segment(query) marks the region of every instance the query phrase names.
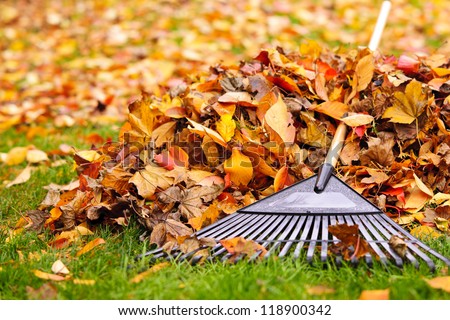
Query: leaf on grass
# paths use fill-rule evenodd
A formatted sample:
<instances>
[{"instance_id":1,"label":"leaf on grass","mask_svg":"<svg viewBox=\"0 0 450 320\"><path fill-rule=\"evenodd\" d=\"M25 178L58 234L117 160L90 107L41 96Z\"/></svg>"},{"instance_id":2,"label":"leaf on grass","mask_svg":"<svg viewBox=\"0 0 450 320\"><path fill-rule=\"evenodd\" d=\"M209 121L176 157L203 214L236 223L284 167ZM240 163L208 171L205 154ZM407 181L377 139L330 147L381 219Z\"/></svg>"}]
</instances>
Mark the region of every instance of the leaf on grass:
<instances>
[{"instance_id":1,"label":"leaf on grass","mask_svg":"<svg viewBox=\"0 0 450 320\"><path fill-rule=\"evenodd\" d=\"M47 273L39 270L33 270L34 275L39 278L46 280L59 281L63 281L67 279L63 276L54 274Z\"/></svg>"},{"instance_id":2,"label":"leaf on grass","mask_svg":"<svg viewBox=\"0 0 450 320\"><path fill-rule=\"evenodd\" d=\"M46 153L43 151L35 149L32 149L27 151L26 158L27 162L34 164L37 163L42 162L50 160L49 159Z\"/></svg>"},{"instance_id":3,"label":"leaf on grass","mask_svg":"<svg viewBox=\"0 0 450 320\"><path fill-rule=\"evenodd\" d=\"M77 285L94 285L96 282L96 280L90 279L73 279L73 283Z\"/></svg>"},{"instance_id":4,"label":"leaf on grass","mask_svg":"<svg viewBox=\"0 0 450 320\"><path fill-rule=\"evenodd\" d=\"M138 274L129 281L132 283L138 283L142 281L146 278L155 273L160 271L161 270L170 266L171 264L168 262L161 262L163 263L159 263L151 267L150 269Z\"/></svg>"},{"instance_id":5,"label":"leaf on grass","mask_svg":"<svg viewBox=\"0 0 450 320\"><path fill-rule=\"evenodd\" d=\"M100 238L96 238L88 243L80 250L76 253L76 255L77 257L82 255L90 251L96 247L102 244L105 244L106 242L104 239Z\"/></svg>"},{"instance_id":6,"label":"leaf on grass","mask_svg":"<svg viewBox=\"0 0 450 320\"><path fill-rule=\"evenodd\" d=\"M41 232L47 219L51 216L49 214L47 211L35 210L30 210L26 212L26 216L29 221L30 219L30 223L23 228L31 230L38 232Z\"/></svg>"},{"instance_id":7,"label":"leaf on grass","mask_svg":"<svg viewBox=\"0 0 450 320\"><path fill-rule=\"evenodd\" d=\"M435 289L440 289L450 293L450 276L440 276L442 277L438 277L431 279L424 279L427 284L431 287Z\"/></svg>"},{"instance_id":8,"label":"leaf on grass","mask_svg":"<svg viewBox=\"0 0 450 320\"><path fill-rule=\"evenodd\" d=\"M390 290L391 289L385 289L383 290L363 290L360 295L359 300L389 300Z\"/></svg>"},{"instance_id":9,"label":"leaf on grass","mask_svg":"<svg viewBox=\"0 0 450 320\"><path fill-rule=\"evenodd\" d=\"M23 169L19 175L12 181L7 184L6 187L6 188L10 188L12 186L24 183L28 181L30 179L33 168L29 166L27 166L27 167Z\"/></svg>"},{"instance_id":10,"label":"leaf on grass","mask_svg":"<svg viewBox=\"0 0 450 320\"><path fill-rule=\"evenodd\" d=\"M329 294L333 294L337 291L335 289L324 285L318 285L314 286L307 286L306 288L306 292L310 295L320 296L322 295Z\"/></svg>"},{"instance_id":11,"label":"leaf on grass","mask_svg":"<svg viewBox=\"0 0 450 320\"><path fill-rule=\"evenodd\" d=\"M394 105L386 109L382 117L383 118L390 118L390 122L409 124L418 119L418 118L423 112L427 103L427 95L422 92L422 83L414 79L407 85L404 93L400 91L394 93L395 100L394 101Z\"/></svg>"},{"instance_id":12,"label":"leaf on grass","mask_svg":"<svg viewBox=\"0 0 450 320\"><path fill-rule=\"evenodd\" d=\"M65 265L61 260L56 260L52 265L51 269L53 273L57 274L66 275L70 273L70 272Z\"/></svg>"},{"instance_id":13,"label":"leaf on grass","mask_svg":"<svg viewBox=\"0 0 450 320\"><path fill-rule=\"evenodd\" d=\"M353 258L360 258L369 252L372 253L372 250L367 242L364 238L360 236L359 231L358 225L336 224L338 225L330 225L327 230L334 236L342 241L329 247L331 251L337 254L342 254L345 260L350 260Z\"/></svg>"},{"instance_id":14,"label":"leaf on grass","mask_svg":"<svg viewBox=\"0 0 450 320\"><path fill-rule=\"evenodd\" d=\"M236 186L245 185L249 183L253 176L253 167L250 158L245 155L238 149L234 147L231 157L227 159L224 163L224 169L226 173L230 175L230 179Z\"/></svg>"},{"instance_id":15,"label":"leaf on grass","mask_svg":"<svg viewBox=\"0 0 450 320\"><path fill-rule=\"evenodd\" d=\"M4 160L4 163L11 166L20 164L21 163L25 161L28 149L28 147L13 147L7 154Z\"/></svg>"},{"instance_id":16,"label":"leaf on grass","mask_svg":"<svg viewBox=\"0 0 450 320\"><path fill-rule=\"evenodd\" d=\"M242 237L237 237L233 238L221 240L219 241L225 249L234 256L231 259L238 257L240 255L245 255L251 257L258 253L258 258L263 258L267 251L263 246L252 240L248 240Z\"/></svg>"},{"instance_id":17,"label":"leaf on grass","mask_svg":"<svg viewBox=\"0 0 450 320\"><path fill-rule=\"evenodd\" d=\"M52 283L46 282L48 283L45 283L41 286L39 288L35 289L33 287L27 286L26 287L27 298L31 300L52 300L57 298L58 290Z\"/></svg>"},{"instance_id":18,"label":"leaf on grass","mask_svg":"<svg viewBox=\"0 0 450 320\"><path fill-rule=\"evenodd\" d=\"M410 234L417 238L422 239L438 238L444 235L440 233L433 228L428 226L420 226L411 230Z\"/></svg>"}]
</instances>

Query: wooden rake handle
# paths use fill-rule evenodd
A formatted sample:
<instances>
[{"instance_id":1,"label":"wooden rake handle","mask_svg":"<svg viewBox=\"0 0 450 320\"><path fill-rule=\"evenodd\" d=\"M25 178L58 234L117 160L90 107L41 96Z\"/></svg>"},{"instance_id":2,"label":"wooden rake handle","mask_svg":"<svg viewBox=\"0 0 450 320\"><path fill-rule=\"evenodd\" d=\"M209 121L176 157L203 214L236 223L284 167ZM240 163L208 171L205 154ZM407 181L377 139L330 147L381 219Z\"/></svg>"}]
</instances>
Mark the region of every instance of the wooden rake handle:
<instances>
[{"instance_id":1,"label":"wooden rake handle","mask_svg":"<svg viewBox=\"0 0 450 320\"><path fill-rule=\"evenodd\" d=\"M314 190L317 193L321 193L325 188L333 172L343 146L346 135L347 129L345 122L340 122L337 128L331 144L330 148L328 152L324 164L320 168L317 176L315 185Z\"/></svg>"}]
</instances>

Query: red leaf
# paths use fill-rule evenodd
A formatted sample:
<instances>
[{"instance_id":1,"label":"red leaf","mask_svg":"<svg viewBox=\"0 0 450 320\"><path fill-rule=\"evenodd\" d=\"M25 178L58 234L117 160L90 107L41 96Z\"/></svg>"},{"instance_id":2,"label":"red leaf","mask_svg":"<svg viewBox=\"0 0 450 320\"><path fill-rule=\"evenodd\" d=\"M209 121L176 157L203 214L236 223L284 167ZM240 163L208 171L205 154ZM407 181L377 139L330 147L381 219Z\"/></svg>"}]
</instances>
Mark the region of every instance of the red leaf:
<instances>
[{"instance_id":1,"label":"red leaf","mask_svg":"<svg viewBox=\"0 0 450 320\"><path fill-rule=\"evenodd\" d=\"M400 188L390 188L385 191L381 192L383 194L392 196L396 196L398 200L402 202L404 204L406 203L405 196L405 194L403 188L399 187Z\"/></svg>"}]
</instances>

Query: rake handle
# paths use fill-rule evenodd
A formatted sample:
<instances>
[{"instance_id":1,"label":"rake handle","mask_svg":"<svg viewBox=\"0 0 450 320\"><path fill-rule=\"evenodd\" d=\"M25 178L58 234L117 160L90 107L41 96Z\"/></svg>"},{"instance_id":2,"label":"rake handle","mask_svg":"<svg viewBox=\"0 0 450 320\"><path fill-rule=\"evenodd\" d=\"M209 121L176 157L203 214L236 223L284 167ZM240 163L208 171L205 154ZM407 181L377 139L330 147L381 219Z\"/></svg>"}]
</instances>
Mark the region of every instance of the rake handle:
<instances>
[{"instance_id":1,"label":"rake handle","mask_svg":"<svg viewBox=\"0 0 450 320\"><path fill-rule=\"evenodd\" d=\"M333 172L343 146L347 130L346 124L342 121L338 126L332 141L324 163L320 168L317 176L315 185L314 190L317 193L321 193L325 188Z\"/></svg>"}]
</instances>

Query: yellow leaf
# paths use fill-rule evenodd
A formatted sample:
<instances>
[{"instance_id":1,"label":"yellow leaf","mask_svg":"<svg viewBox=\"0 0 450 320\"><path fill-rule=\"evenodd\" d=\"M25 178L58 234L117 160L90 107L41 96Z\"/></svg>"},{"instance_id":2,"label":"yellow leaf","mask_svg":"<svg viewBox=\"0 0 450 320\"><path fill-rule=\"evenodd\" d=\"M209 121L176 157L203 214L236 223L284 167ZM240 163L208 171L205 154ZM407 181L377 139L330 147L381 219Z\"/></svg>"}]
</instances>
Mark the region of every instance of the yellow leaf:
<instances>
[{"instance_id":1,"label":"yellow leaf","mask_svg":"<svg viewBox=\"0 0 450 320\"><path fill-rule=\"evenodd\" d=\"M432 70L440 77L444 77L450 75L450 69L446 68L433 68Z\"/></svg>"},{"instance_id":2,"label":"yellow leaf","mask_svg":"<svg viewBox=\"0 0 450 320\"><path fill-rule=\"evenodd\" d=\"M310 57L315 60L316 59L319 57L322 50L322 49L319 44L316 41L310 40L300 44L300 52L302 55Z\"/></svg>"},{"instance_id":3,"label":"yellow leaf","mask_svg":"<svg viewBox=\"0 0 450 320\"><path fill-rule=\"evenodd\" d=\"M51 268L52 272L56 274L61 274L66 275L70 273L70 272L61 260L56 260L53 264Z\"/></svg>"},{"instance_id":4,"label":"yellow leaf","mask_svg":"<svg viewBox=\"0 0 450 320\"><path fill-rule=\"evenodd\" d=\"M230 174L230 179L236 186L243 185L247 185L253 177L253 169L252 164L249 157L241 153L239 149L233 148L231 157L227 159L224 163L224 168L225 172Z\"/></svg>"},{"instance_id":5,"label":"yellow leaf","mask_svg":"<svg viewBox=\"0 0 450 320\"><path fill-rule=\"evenodd\" d=\"M151 267L150 269L143 272L139 274L132 278L130 282L134 283L138 283L145 279L147 277L171 265L170 264L169 262L162 262Z\"/></svg>"},{"instance_id":6,"label":"yellow leaf","mask_svg":"<svg viewBox=\"0 0 450 320\"><path fill-rule=\"evenodd\" d=\"M101 156L97 151L93 150L83 150L76 153L75 156L79 157L89 162L94 162L100 159L101 157Z\"/></svg>"},{"instance_id":7,"label":"yellow leaf","mask_svg":"<svg viewBox=\"0 0 450 320\"><path fill-rule=\"evenodd\" d=\"M175 134L176 123L175 121L171 121L166 123L165 123L158 127L154 129L151 135L152 141L154 141L156 149L160 147L165 143L173 141Z\"/></svg>"},{"instance_id":8,"label":"yellow leaf","mask_svg":"<svg viewBox=\"0 0 450 320\"><path fill-rule=\"evenodd\" d=\"M290 143L294 142L295 138L296 130L293 125L293 121L291 113L288 110L286 105L281 97L282 96L278 96L277 101L269 108L265 114L264 119L267 125L278 135L281 140L279 143Z\"/></svg>"},{"instance_id":9,"label":"yellow leaf","mask_svg":"<svg viewBox=\"0 0 450 320\"><path fill-rule=\"evenodd\" d=\"M27 147L14 147L8 152L4 161L7 165L16 165L21 163L25 161L28 149Z\"/></svg>"},{"instance_id":10,"label":"yellow leaf","mask_svg":"<svg viewBox=\"0 0 450 320\"><path fill-rule=\"evenodd\" d=\"M438 238L442 236L443 234L440 233L433 228L428 226L420 226L411 230L410 234L417 238L427 239L432 238Z\"/></svg>"},{"instance_id":11,"label":"yellow leaf","mask_svg":"<svg viewBox=\"0 0 450 320\"><path fill-rule=\"evenodd\" d=\"M26 160L30 163L37 163L47 161L49 160L47 155L44 151L33 149L28 151L26 155Z\"/></svg>"},{"instance_id":12,"label":"yellow leaf","mask_svg":"<svg viewBox=\"0 0 450 320\"><path fill-rule=\"evenodd\" d=\"M143 94L142 98L130 104L128 108L129 109L128 120L131 126L132 131L130 133L135 136L142 137L144 141L150 137L156 123L157 116L161 115L160 110L156 107L152 105L152 100L147 94Z\"/></svg>"},{"instance_id":13,"label":"yellow leaf","mask_svg":"<svg viewBox=\"0 0 450 320\"><path fill-rule=\"evenodd\" d=\"M421 191L425 193L431 197L435 196L434 195L433 191L426 186L414 172L414 177L416 184Z\"/></svg>"},{"instance_id":14,"label":"yellow leaf","mask_svg":"<svg viewBox=\"0 0 450 320\"><path fill-rule=\"evenodd\" d=\"M133 183L137 187L139 195L147 199L149 199L155 192L157 188L166 189L171 186L173 182L173 178L167 175L169 171L161 167L157 166L147 165L144 170L137 171L129 181L129 183Z\"/></svg>"},{"instance_id":15,"label":"yellow leaf","mask_svg":"<svg viewBox=\"0 0 450 320\"><path fill-rule=\"evenodd\" d=\"M356 88L358 92L363 90L367 88L367 87L371 82L373 76L374 70L374 65L373 58L372 54L369 54L360 59L357 64L355 70L355 72L357 80L357 88Z\"/></svg>"},{"instance_id":16,"label":"yellow leaf","mask_svg":"<svg viewBox=\"0 0 450 320\"><path fill-rule=\"evenodd\" d=\"M79 285L94 285L96 282L96 280L86 279L73 279L73 283Z\"/></svg>"},{"instance_id":17,"label":"yellow leaf","mask_svg":"<svg viewBox=\"0 0 450 320\"><path fill-rule=\"evenodd\" d=\"M431 279L425 279L425 280L430 287L437 289L441 289L445 291L450 293L450 276L441 276L443 277L438 277Z\"/></svg>"},{"instance_id":18,"label":"yellow leaf","mask_svg":"<svg viewBox=\"0 0 450 320\"><path fill-rule=\"evenodd\" d=\"M314 286L308 286L306 289L306 290L309 295L318 295L331 294L335 293L336 290L333 288L328 287L323 285L318 285Z\"/></svg>"},{"instance_id":19,"label":"yellow leaf","mask_svg":"<svg viewBox=\"0 0 450 320\"><path fill-rule=\"evenodd\" d=\"M38 270L33 270L34 275L38 277L39 278L46 280L58 281L62 281L66 280L66 278L60 275L52 274L48 273Z\"/></svg>"},{"instance_id":20,"label":"yellow leaf","mask_svg":"<svg viewBox=\"0 0 450 320\"><path fill-rule=\"evenodd\" d=\"M406 86L405 93L399 91L394 93L394 105L386 109L382 117L383 118L390 118L390 122L401 123L406 124L410 124L418 118L423 112L427 103L426 95L422 91L422 87L421 82L417 81L414 79Z\"/></svg>"},{"instance_id":21,"label":"yellow leaf","mask_svg":"<svg viewBox=\"0 0 450 320\"><path fill-rule=\"evenodd\" d=\"M406 197L404 207L408 212L415 213L419 211L420 211L431 198L430 194L425 193L417 186L415 186Z\"/></svg>"},{"instance_id":22,"label":"yellow leaf","mask_svg":"<svg viewBox=\"0 0 450 320\"><path fill-rule=\"evenodd\" d=\"M372 123L374 119L372 115L362 114L357 113L348 116L341 119L347 126L353 127L357 127L362 125L366 125Z\"/></svg>"},{"instance_id":23,"label":"yellow leaf","mask_svg":"<svg viewBox=\"0 0 450 320\"><path fill-rule=\"evenodd\" d=\"M236 127L236 123L232 120L232 114L224 114L216 124L216 129L218 132L226 142L230 141L231 139L234 135Z\"/></svg>"},{"instance_id":24,"label":"yellow leaf","mask_svg":"<svg viewBox=\"0 0 450 320\"><path fill-rule=\"evenodd\" d=\"M430 202L431 202L435 203L439 205L443 203L445 203L442 205L450 205L450 194L442 193L436 193L438 194L434 195Z\"/></svg>"},{"instance_id":25,"label":"yellow leaf","mask_svg":"<svg viewBox=\"0 0 450 320\"><path fill-rule=\"evenodd\" d=\"M389 295L390 291L389 289L386 289L382 290L363 290L360 295L359 300L389 300Z\"/></svg>"},{"instance_id":26,"label":"yellow leaf","mask_svg":"<svg viewBox=\"0 0 450 320\"><path fill-rule=\"evenodd\" d=\"M189 127L189 130L198 134L202 137L206 135L210 137L213 141L225 147L227 146L227 142L222 138L222 136L213 130L202 125L190 119L187 119L189 123L192 127Z\"/></svg>"},{"instance_id":27,"label":"yellow leaf","mask_svg":"<svg viewBox=\"0 0 450 320\"><path fill-rule=\"evenodd\" d=\"M79 250L76 254L77 257L86 253L90 251L97 246L106 243L104 239L100 238L96 238L88 243L80 250Z\"/></svg>"},{"instance_id":28,"label":"yellow leaf","mask_svg":"<svg viewBox=\"0 0 450 320\"><path fill-rule=\"evenodd\" d=\"M350 107L346 104L336 101L328 101L311 108L310 109L327 115L335 119L340 120L343 118L344 114L348 112Z\"/></svg>"}]
</instances>

